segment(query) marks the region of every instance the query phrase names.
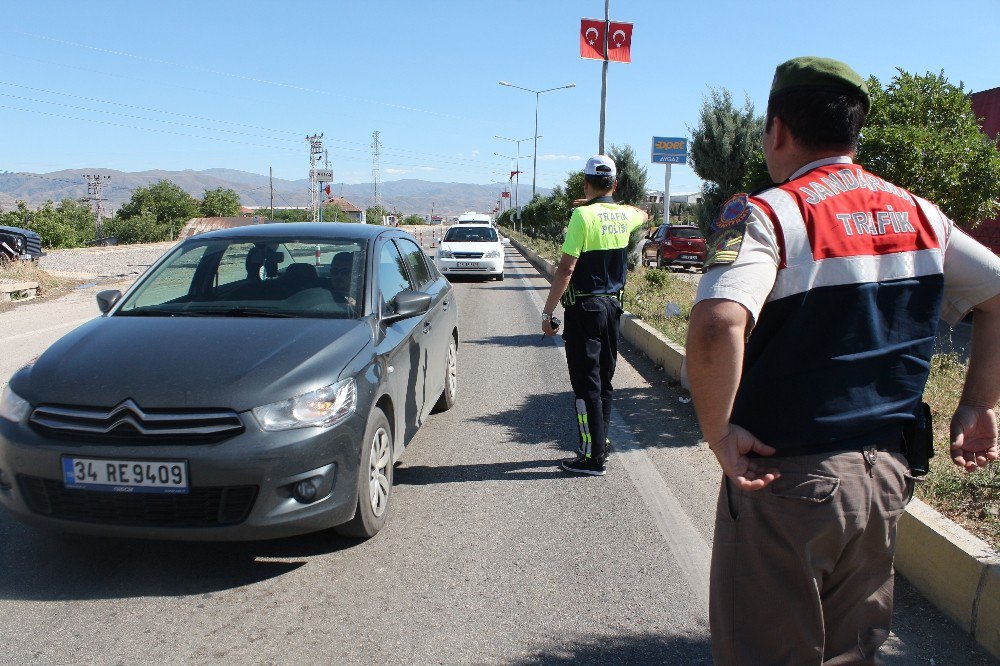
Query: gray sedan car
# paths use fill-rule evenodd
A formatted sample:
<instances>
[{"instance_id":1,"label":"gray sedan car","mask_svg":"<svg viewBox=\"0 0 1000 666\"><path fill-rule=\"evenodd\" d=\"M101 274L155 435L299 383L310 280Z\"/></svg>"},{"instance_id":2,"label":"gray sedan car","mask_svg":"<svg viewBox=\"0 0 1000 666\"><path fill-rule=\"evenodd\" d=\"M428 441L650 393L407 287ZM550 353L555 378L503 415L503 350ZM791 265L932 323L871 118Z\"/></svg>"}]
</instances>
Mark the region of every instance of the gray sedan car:
<instances>
[{"instance_id":1,"label":"gray sedan car","mask_svg":"<svg viewBox=\"0 0 1000 666\"><path fill-rule=\"evenodd\" d=\"M431 411L451 408L456 396L458 332L456 294L410 235L397 229L351 224L271 224L230 229L189 238L168 252L125 293L101 291L97 303L104 314L69 333L12 377L0 400L0 504L25 522L56 530L131 537L221 540L244 540L287 536L334 527L348 535L366 539L385 524L392 498L393 464Z\"/></svg>"}]
</instances>

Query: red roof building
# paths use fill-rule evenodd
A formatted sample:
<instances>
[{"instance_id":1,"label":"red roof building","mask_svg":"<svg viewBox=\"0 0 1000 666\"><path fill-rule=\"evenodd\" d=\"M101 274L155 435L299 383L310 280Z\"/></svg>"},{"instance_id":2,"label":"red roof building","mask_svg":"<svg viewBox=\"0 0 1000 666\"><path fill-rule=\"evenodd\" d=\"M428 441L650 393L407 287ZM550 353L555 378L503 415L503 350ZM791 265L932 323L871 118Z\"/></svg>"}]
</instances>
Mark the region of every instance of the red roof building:
<instances>
[{"instance_id":1,"label":"red roof building","mask_svg":"<svg viewBox=\"0 0 1000 666\"><path fill-rule=\"evenodd\" d=\"M984 133L996 140L1000 134L1000 87L971 94L971 104L976 117L980 119L980 124ZM996 253L1000 254L1000 214L995 219L982 221L976 228L969 232L972 236Z\"/></svg>"}]
</instances>

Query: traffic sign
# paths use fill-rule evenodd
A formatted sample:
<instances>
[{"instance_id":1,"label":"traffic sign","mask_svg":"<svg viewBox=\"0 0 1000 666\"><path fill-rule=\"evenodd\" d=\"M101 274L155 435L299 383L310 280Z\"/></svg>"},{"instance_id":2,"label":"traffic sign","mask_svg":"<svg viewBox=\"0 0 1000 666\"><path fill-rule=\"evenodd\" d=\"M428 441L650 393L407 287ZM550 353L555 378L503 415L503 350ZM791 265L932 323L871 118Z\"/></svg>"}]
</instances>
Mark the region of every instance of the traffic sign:
<instances>
[{"instance_id":1,"label":"traffic sign","mask_svg":"<svg viewBox=\"0 0 1000 666\"><path fill-rule=\"evenodd\" d=\"M319 182L330 182L334 180L334 175L332 170L320 170L318 169L313 171L315 179Z\"/></svg>"},{"instance_id":2,"label":"traffic sign","mask_svg":"<svg viewBox=\"0 0 1000 666\"><path fill-rule=\"evenodd\" d=\"M687 152L687 139L682 137L654 137L652 138L651 163L672 164L686 164Z\"/></svg>"}]
</instances>

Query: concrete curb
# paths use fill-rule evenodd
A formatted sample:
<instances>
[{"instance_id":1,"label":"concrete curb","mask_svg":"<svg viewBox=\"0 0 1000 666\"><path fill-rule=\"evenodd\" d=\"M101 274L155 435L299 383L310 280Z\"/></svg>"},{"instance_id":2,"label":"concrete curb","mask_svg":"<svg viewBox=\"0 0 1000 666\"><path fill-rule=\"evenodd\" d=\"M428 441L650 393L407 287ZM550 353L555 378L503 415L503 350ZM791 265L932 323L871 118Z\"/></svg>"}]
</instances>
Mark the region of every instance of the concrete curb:
<instances>
[{"instance_id":1,"label":"concrete curb","mask_svg":"<svg viewBox=\"0 0 1000 666\"><path fill-rule=\"evenodd\" d=\"M913 499L898 522L895 567L937 607L972 635L976 641L995 657L1000 658L1000 554L990 548L988 544L918 499ZM622 318L622 336L664 369L668 375L679 382L681 365L685 354L684 348L670 341L661 333L627 311ZM539 270L550 277L554 274L555 265L512 238L511 243Z\"/></svg>"}]
</instances>

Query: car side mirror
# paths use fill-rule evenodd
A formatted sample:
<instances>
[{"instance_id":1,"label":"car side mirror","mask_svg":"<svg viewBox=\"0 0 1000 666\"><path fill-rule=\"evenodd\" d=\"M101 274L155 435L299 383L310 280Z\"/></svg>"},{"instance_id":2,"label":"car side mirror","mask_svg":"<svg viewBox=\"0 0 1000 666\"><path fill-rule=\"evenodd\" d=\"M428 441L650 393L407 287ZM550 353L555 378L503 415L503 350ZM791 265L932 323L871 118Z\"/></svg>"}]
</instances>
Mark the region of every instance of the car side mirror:
<instances>
[{"instance_id":1,"label":"car side mirror","mask_svg":"<svg viewBox=\"0 0 1000 666\"><path fill-rule=\"evenodd\" d=\"M107 314L110 310L120 299L122 295L122 292L118 290L104 290L95 295L99 309L102 314Z\"/></svg>"},{"instance_id":2,"label":"car side mirror","mask_svg":"<svg viewBox=\"0 0 1000 666\"><path fill-rule=\"evenodd\" d=\"M425 314L430 308L432 297L430 294L412 290L405 290L396 295L394 300L395 304L395 312L387 315L382 320L387 324Z\"/></svg>"}]
</instances>

